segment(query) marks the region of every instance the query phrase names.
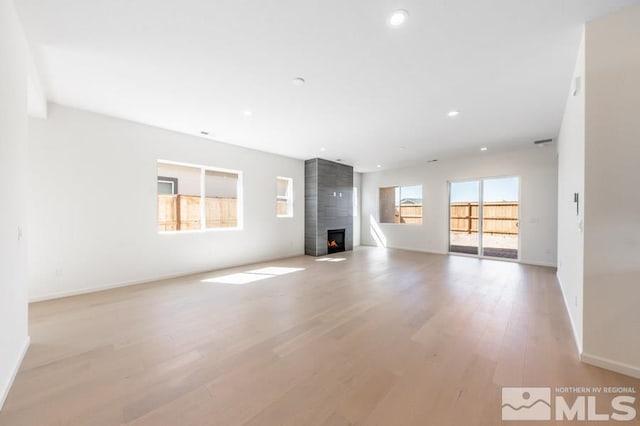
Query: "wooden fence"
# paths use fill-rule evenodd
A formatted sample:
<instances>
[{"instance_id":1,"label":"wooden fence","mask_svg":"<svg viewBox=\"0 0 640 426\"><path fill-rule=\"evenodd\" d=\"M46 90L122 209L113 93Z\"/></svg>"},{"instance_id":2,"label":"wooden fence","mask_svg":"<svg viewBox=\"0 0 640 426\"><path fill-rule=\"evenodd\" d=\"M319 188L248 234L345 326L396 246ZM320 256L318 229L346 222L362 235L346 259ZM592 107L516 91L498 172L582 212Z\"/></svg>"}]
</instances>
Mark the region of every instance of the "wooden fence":
<instances>
[{"instance_id":1,"label":"wooden fence","mask_svg":"<svg viewBox=\"0 0 640 426\"><path fill-rule=\"evenodd\" d=\"M197 196L162 194L158 196L158 231L165 231L190 230L201 230L201 219L200 208L201 198ZM221 228L236 227L238 224L237 211L237 199L233 198L206 198L205 216L206 218L206 228Z\"/></svg>"},{"instance_id":2,"label":"wooden fence","mask_svg":"<svg viewBox=\"0 0 640 426\"><path fill-rule=\"evenodd\" d=\"M279 216L283 216L288 214L288 202L285 200L277 200L276 203L276 214Z\"/></svg>"},{"instance_id":3,"label":"wooden fence","mask_svg":"<svg viewBox=\"0 0 640 426\"><path fill-rule=\"evenodd\" d=\"M395 207L394 223L398 223L421 224L422 222L422 204L403 204L398 207Z\"/></svg>"},{"instance_id":4,"label":"wooden fence","mask_svg":"<svg viewBox=\"0 0 640 426\"><path fill-rule=\"evenodd\" d=\"M483 208L483 233L511 235L518 235L518 219L519 203L515 202L494 202L492 203L484 203ZM451 203L450 208L450 230L455 232L478 233L479 207L477 203Z\"/></svg>"}]
</instances>

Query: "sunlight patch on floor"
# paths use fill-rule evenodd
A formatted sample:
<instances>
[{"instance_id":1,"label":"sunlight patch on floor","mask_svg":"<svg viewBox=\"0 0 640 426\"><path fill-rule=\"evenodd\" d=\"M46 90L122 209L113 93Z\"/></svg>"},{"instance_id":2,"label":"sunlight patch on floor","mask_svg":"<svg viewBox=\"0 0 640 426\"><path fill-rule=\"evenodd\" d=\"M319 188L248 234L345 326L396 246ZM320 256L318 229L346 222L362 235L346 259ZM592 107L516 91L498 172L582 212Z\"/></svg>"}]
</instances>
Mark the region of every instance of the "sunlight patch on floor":
<instances>
[{"instance_id":1,"label":"sunlight patch on floor","mask_svg":"<svg viewBox=\"0 0 640 426\"><path fill-rule=\"evenodd\" d=\"M258 269L255 270L247 271L247 273L254 274L277 275L283 275L295 272L303 271L305 268L280 267L279 267L267 267Z\"/></svg>"},{"instance_id":2,"label":"sunlight patch on floor","mask_svg":"<svg viewBox=\"0 0 640 426\"><path fill-rule=\"evenodd\" d=\"M258 269L237 273L201 280L201 282L208 283L214 283L238 285L242 285L291 273L305 270L305 268L279 267L266 267Z\"/></svg>"}]
</instances>

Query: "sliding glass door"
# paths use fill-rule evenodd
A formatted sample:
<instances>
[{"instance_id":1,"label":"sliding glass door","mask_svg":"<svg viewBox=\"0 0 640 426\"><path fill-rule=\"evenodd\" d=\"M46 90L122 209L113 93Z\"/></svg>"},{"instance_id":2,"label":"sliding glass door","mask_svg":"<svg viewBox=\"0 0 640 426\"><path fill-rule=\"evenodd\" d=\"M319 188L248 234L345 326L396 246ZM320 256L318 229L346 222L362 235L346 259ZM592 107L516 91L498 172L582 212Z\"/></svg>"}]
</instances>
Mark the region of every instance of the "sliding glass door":
<instances>
[{"instance_id":1,"label":"sliding glass door","mask_svg":"<svg viewBox=\"0 0 640 426\"><path fill-rule=\"evenodd\" d=\"M494 178L450 183L450 202L449 251L453 253L459 253L497 258L518 259L519 219L519 177L507 177L505 178Z\"/></svg>"},{"instance_id":2,"label":"sliding glass door","mask_svg":"<svg viewBox=\"0 0 640 426\"><path fill-rule=\"evenodd\" d=\"M515 177L486 179L483 181L482 228L482 244L484 256L512 259L518 259L518 249L519 225L518 221L519 211L519 179Z\"/></svg>"},{"instance_id":3,"label":"sliding glass door","mask_svg":"<svg viewBox=\"0 0 640 426\"><path fill-rule=\"evenodd\" d=\"M450 233L449 248L450 252L478 255L480 251L479 216L480 181L468 181L466 182L452 182L450 185Z\"/></svg>"}]
</instances>

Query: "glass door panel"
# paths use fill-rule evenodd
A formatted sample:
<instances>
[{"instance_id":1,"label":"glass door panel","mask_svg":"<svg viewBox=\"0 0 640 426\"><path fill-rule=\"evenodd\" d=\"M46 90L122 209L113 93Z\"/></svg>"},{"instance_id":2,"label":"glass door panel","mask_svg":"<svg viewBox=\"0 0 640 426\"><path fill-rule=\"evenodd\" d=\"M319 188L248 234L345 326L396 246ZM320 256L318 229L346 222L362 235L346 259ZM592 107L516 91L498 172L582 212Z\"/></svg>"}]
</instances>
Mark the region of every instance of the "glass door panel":
<instances>
[{"instance_id":1,"label":"glass door panel","mask_svg":"<svg viewBox=\"0 0 640 426\"><path fill-rule=\"evenodd\" d=\"M454 182L450 183L450 218L449 241L449 252L478 255L480 251L479 217L480 181L468 181L466 182Z\"/></svg>"},{"instance_id":2,"label":"glass door panel","mask_svg":"<svg viewBox=\"0 0 640 426\"><path fill-rule=\"evenodd\" d=\"M482 197L482 252L483 256L511 259L518 259L519 217L519 177L508 177L506 178L495 178L483 180Z\"/></svg>"}]
</instances>

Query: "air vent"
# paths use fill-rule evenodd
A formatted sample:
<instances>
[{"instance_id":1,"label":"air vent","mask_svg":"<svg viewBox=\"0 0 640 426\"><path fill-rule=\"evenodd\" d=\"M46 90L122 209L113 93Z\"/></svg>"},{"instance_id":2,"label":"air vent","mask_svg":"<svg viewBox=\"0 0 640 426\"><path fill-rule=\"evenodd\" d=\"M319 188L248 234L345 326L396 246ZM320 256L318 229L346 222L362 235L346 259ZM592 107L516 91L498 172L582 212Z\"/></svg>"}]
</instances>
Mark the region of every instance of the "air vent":
<instances>
[{"instance_id":1,"label":"air vent","mask_svg":"<svg viewBox=\"0 0 640 426\"><path fill-rule=\"evenodd\" d=\"M534 141L534 144L538 145L550 143L554 140L550 138L549 139L545 139Z\"/></svg>"}]
</instances>

